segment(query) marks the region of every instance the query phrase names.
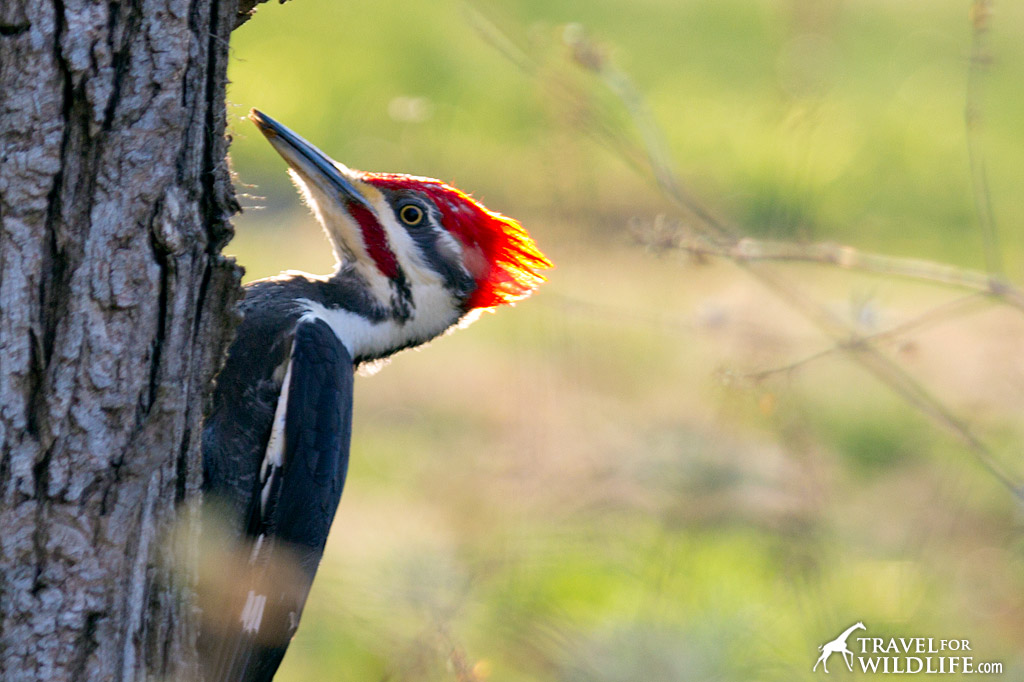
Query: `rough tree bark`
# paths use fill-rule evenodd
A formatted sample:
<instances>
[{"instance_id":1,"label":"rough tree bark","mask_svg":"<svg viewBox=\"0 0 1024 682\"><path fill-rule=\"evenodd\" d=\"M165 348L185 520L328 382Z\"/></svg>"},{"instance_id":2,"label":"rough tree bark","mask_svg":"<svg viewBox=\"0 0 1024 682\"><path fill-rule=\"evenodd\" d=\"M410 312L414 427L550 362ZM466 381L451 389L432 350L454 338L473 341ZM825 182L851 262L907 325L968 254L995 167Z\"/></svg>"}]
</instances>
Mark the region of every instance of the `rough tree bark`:
<instances>
[{"instance_id":1,"label":"rough tree bark","mask_svg":"<svg viewBox=\"0 0 1024 682\"><path fill-rule=\"evenodd\" d=\"M233 304L239 294L239 270L219 252L232 233L228 217L237 210L226 165L224 88L230 32L236 22L237 0L0 0L0 680L195 679L195 625L190 600L190 573L172 570L164 531L197 494L200 477L199 424L208 389L233 330Z\"/></svg>"}]
</instances>

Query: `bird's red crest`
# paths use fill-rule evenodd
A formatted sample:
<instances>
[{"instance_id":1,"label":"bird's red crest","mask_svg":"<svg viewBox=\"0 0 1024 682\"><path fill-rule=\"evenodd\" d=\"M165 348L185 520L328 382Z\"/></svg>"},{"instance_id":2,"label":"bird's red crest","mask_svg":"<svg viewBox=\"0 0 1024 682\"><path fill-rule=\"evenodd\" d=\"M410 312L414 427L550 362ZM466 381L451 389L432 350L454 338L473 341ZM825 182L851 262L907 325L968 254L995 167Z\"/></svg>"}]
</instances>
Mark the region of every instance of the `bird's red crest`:
<instances>
[{"instance_id":1,"label":"bird's red crest","mask_svg":"<svg viewBox=\"0 0 1024 682\"><path fill-rule=\"evenodd\" d=\"M411 190L421 192L430 198L441 212L444 227L461 242L465 252L467 266L479 284L467 302L467 309L490 308L526 297L545 280L539 271L553 267L526 231L516 220L492 211L458 189L437 180L400 174L364 173L364 180L373 185L394 190Z\"/></svg>"}]
</instances>

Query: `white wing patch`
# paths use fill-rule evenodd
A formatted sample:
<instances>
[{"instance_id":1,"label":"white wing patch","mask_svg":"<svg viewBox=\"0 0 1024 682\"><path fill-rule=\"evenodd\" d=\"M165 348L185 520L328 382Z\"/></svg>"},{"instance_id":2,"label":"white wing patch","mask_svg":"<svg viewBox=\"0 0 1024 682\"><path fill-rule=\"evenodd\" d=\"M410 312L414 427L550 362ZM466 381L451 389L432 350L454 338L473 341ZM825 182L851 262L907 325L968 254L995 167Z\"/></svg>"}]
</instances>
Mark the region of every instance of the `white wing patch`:
<instances>
[{"instance_id":1,"label":"white wing patch","mask_svg":"<svg viewBox=\"0 0 1024 682\"><path fill-rule=\"evenodd\" d=\"M255 565L265 541L265 534L261 533L257 538L252 548L249 561L250 565Z\"/></svg>"},{"instance_id":2,"label":"white wing patch","mask_svg":"<svg viewBox=\"0 0 1024 682\"><path fill-rule=\"evenodd\" d=\"M287 414L287 407L292 371L292 360L289 359L276 407L272 429L265 452L260 474L262 486L261 497L261 511L266 508L273 480L283 465L285 442L285 426Z\"/></svg>"},{"instance_id":3,"label":"white wing patch","mask_svg":"<svg viewBox=\"0 0 1024 682\"><path fill-rule=\"evenodd\" d=\"M249 590L246 603L241 614L240 620L242 625L243 631L249 633L258 633L261 623L267 599L265 595L257 595L254 590Z\"/></svg>"}]
</instances>

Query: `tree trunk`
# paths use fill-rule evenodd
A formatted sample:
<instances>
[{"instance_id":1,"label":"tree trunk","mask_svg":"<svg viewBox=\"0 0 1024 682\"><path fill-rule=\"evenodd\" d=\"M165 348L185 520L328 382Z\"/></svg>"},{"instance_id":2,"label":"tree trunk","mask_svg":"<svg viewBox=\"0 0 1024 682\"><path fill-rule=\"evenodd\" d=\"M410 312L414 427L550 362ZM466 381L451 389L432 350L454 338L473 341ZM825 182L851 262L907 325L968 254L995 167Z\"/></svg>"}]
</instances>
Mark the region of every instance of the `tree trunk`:
<instances>
[{"instance_id":1,"label":"tree trunk","mask_svg":"<svg viewBox=\"0 0 1024 682\"><path fill-rule=\"evenodd\" d=\"M226 163L224 91L228 43L238 0L0 0L0 680L93 680L196 679L194 620L190 603L193 569L175 570L166 532L197 495L201 476L200 421L209 388L234 327L233 305L240 293L238 269L219 252L232 233L229 218L236 208ZM195 522L186 523L185 556L194 564Z\"/></svg>"}]
</instances>

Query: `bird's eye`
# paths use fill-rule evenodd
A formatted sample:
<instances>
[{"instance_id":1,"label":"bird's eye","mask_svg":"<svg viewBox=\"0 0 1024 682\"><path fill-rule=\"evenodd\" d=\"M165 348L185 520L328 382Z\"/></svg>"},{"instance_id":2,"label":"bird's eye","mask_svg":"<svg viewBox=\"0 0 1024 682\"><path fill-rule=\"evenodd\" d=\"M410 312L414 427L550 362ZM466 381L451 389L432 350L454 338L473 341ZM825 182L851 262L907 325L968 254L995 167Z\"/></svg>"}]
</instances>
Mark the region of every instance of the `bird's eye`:
<instances>
[{"instance_id":1,"label":"bird's eye","mask_svg":"<svg viewBox=\"0 0 1024 682\"><path fill-rule=\"evenodd\" d=\"M418 206L414 204L407 204L399 209L399 216L403 223L409 226L415 226L420 224L424 217L424 211Z\"/></svg>"}]
</instances>

